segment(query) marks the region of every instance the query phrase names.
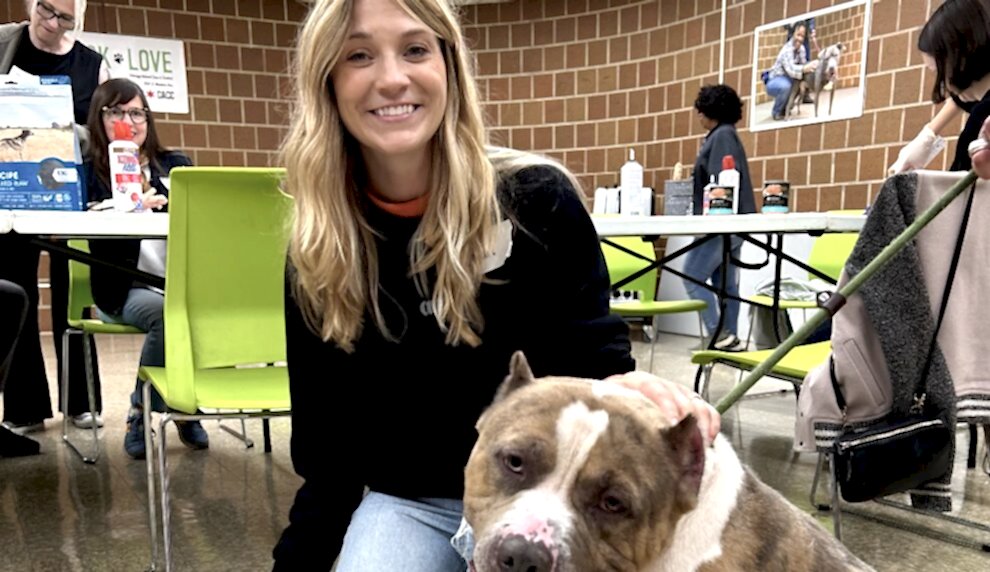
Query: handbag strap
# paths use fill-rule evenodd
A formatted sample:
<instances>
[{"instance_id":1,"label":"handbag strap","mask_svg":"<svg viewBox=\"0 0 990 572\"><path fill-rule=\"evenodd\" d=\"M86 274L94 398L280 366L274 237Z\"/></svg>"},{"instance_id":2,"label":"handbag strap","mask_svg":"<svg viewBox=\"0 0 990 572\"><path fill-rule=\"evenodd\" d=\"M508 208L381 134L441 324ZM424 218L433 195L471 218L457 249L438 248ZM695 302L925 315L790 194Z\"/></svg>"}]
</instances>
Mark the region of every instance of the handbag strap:
<instances>
[{"instance_id":1,"label":"handbag strap","mask_svg":"<svg viewBox=\"0 0 990 572\"><path fill-rule=\"evenodd\" d=\"M927 379L931 366L932 357L936 346L937 337L941 327L954 281L955 276L964 242L965 235L975 195L976 182L974 181L969 194L960 227L943 294L939 312L929 347L928 354L924 364L922 372L915 389L914 396L915 402L911 408L913 412L920 413L924 406L926 394Z\"/></svg>"},{"instance_id":2,"label":"handbag strap","mask_svg":"<svg viewBox=\"0 0 990 572\"><path fill-rule=\"evenodd\" d=\"M932 356L936 345L937 338L945 313L962 249L975 194L976 183L974 182L971 188L961 223L942 298L939 312L923 369L914 392L915 403L911 406L912 411L923 408L926 395L927 376L930 370ZM845 414L846 402L838 384L833 355L829 355L829 371L831 383L839 410Z\"/></svg>"}]
</instances>

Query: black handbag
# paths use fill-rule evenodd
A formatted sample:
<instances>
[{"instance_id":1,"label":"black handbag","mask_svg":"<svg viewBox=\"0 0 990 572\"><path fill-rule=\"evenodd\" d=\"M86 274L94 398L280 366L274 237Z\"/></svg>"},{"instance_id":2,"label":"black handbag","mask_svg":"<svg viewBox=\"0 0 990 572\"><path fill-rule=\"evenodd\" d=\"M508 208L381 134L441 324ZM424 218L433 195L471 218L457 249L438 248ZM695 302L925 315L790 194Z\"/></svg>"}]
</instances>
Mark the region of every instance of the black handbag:
<instances>
[{"instance_id":1,"label":"black handbag","mask_svg":"<svg viewBox=\"0 0 990 572\"><path fill-rule=\"evenodd\" d=\"M842 498L849 502L861 502L888 495L907 491L944 476L950 471L955 435L946 418L936 415L926 404L927 379L939 329L942 323L959 259L975 192L975 183L971 190L961 224L927 358L914 392L914 402L907 417L891 417L865 427L846 427L834 444L832 453L836 479ZM845 416L846 403L838 384L833 360L830 356L830 375L838 406Z\"/></svg>"}]
</instances>

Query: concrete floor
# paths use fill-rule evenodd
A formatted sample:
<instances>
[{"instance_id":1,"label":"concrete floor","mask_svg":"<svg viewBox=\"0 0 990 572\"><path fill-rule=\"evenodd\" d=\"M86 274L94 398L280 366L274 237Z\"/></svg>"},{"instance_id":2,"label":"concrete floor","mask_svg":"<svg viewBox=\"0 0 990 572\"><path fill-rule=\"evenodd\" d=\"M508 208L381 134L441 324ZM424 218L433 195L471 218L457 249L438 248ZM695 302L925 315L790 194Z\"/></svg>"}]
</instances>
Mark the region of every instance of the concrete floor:
<instances>
[{"instance_id":1,"label":"concrete floor","mask_svg":"<svg viewBox=\"0 0 990 572\"><path fill-rule=\"evenodd\" d=\"M97 465L84 465L60 442L58 424L49 420L46 431L31 435L42 443L41 456L0 460L0 571L133 571L146 569L149 556L144 462L130 460L122 450L125 418L142 338L135 336L97 337L103 374L106 427L102 431L105 454ZM271 570L270 551L286 522L286 516L300 479L293 473L288 452L289 420L272 421L274 451L268 456L261 451L261 423L252 421L247 428L259 444L252 450L208 422L212 447L207 451L191 451L168 435L177 571ZM794 394L777 395L743 402L723 418L724 431L742 456L764 480L803 509L810 511L808 493L815 465L814 455L796 455L791 451ZM843 521L845 540L854 552L879 570L900 571L942 570L973 571L990 569L990 555L847 514ZM978 470L965 470L959 458L953 487L960 516L990 524L990 477ZM664 334L658 344L654 370L661 376L690 385L696 369L689 363L690 349L698 339ZM902 524L925 522L920 517L870 504L862 508ZM716 401L736 381L736 374L723 367L716 372L712 396ZM54 357L50 339L43 340L50 379L54 379ZM644 367L648 358L648 345L636 341L634 350ZM990 531L975 536L960 528L953 532L990 544ZM776 381L758 383L754 391L779 388ZM965 449L965 432L960 430L960 446Z\"/></svg>"},{"instance_id":2,"label":"concrete floor","mask_svg":"<svg viewBox=\"0 0 990 572\"><path fill-rule=\"evenodd\" d=\"M749 121L750 129L755 131L765 129L788 127L805 124L861 116L863 108L863 91L858 88L844 88L836 90L830 114L829 112L830 92L823 91L820 95L822 99L818 107L818 115L815 114L814 104L808 103L801 104L794 114L784 120L772 120L772 114L773 101L768 101L757 105L748 111L753 114ZM765 89L762 85L758 84L760 91Z\"/></svg>"}]
</instances>

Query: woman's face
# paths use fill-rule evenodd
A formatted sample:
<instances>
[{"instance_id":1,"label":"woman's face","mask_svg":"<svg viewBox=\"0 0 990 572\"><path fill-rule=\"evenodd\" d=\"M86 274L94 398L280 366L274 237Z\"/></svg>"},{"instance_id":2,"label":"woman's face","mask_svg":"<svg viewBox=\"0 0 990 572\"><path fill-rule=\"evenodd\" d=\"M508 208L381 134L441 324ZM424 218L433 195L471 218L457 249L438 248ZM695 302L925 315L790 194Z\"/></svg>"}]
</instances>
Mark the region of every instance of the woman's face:
<instances>
[{"instance_id":1,"label":"woman's face","mask_svg":"<svg viewBox=\"0 0 990 572\"><path fill-rule=\"evenodd\" d=\"M36 38L46 45L53 45L60 42L65 33L74 27L75 9L75 0L38 0L31 3L30 18L30 26Z\"/></svg>"},{"instance_id":2,"label":"woman's face","mask_svg":"<svg viewBox=\"0 0 990 572\"><path fill-rule=\"evenodd\" d=\"M969 102L974 102L979 101L984 97L987 92L988 87L987 85L988 81L982 80L975 82L967 88L962 90L952 84L951 79L947 77L946 79L948 92L953 94L962 101ZM937 70L936 62L933 56L922 51L922 58L927 68L933 72Z\"/></svg>"},{"instance_id":3,"label":"woman's face","mask_svg":"<svg viewBox=\"0 0 990 572\"><path fill-rule=\"evenodd\" d=\"M131 100L125 103L119 103L102 112L103 124L108 140L112 141L114 137L114 121L122 121L130 127L133 141L141 149L147 137L147 118L149 112L145 111L140 97L136 96Z\"/></svg>"},{"instance_id":4,"label":"woman's face","mask_svg":"<svg viewBox=\"0 0 990 572\"><path fill-rule=\"evenodd\" d=\"M699 122L702 128L706 130L710 130L716 126L717 122L707 116L701 111L697 111Z\"/></svg>"},{"instance_id":5,"label":"woman's face","mask_svg":"<svg viewBox=\"0 0 990 572\"><path fill-rule=\"evenodd\" d=\"M794 47L796 47L803 44L806 34L806 27L802 25L797 27L794 31L792 39Z\"/></svg>"},{"instance_id":6,"label":"woman's face","mask_svg":"<svg viewBox=\"0 0 990 572\"><path fill-rule=\"evenodd\" d=\"M447 73L438 38L426 25L408 15L392 0L357 0L342 51L331 73L331 78L341 119L346 129L360 144L367 162L379 165L398 159L429 160L430 143L442 122L447 103Z\"/></svg>"}]
</instances>

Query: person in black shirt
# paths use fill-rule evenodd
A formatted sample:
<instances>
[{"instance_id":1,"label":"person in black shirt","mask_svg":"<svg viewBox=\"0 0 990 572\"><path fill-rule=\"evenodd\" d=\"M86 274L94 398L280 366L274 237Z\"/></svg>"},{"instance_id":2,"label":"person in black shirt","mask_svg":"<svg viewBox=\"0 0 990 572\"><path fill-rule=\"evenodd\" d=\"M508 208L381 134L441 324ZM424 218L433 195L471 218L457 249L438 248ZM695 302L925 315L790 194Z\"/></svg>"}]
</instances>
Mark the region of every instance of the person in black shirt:
<instances>
[{"instance_id":1,"label":"person in black shirt","mask_svg":"<svg viewBox=\"0 0 990 572\"><path fill-rule=\"evenodd\" d=\"M983 123L990 115L990 0L946 0L931 16L919 34L918 47L928 68L935 72L936 76L932 92L932 100L934 104L944 103L943 107L915 138L899 152L897 161L888 169L888 174L924 168L945 145L940 135L964 111L968 117L957 142L954 156L949 171L968 171L972 164L967 148L978 136Z\"/></svg>"},{"instance_id":2,"label":"person in black shirt","mask_svg":"<svg viewBox=\"0 0 990 572\"><path fill-rule=\"evenodd\" d=\"M0 321L0 391L3 391L6 376L10 359L23 326L28 304L27 296L22 288L8 281L0 280L0 316L4 317ZM39 444L34 440L17 434L0 425L0 457L11 457L37 454L40 450Z\"/></svg>"},{"instance_id":3,"label":"person in black shirt","mask_svg":"<svg viewBox=\"0 0 990 572\"><path fill-rule=\"evenodd\" d=\"M30 21L0 25L0 74L7 74L14 68L36 75L66 75L70 77L74 103L75 123L85 126L92 95L97 86L109 77L108 68L99 54L75 40L74 33L82 29L85 4L84 0L27 0L24 5ZM20 285L27 293L29 300L28 314L21 340L12 358L11 370L4 397L4 425L18 433L43 430L45 419L53 417L39 336L37 310L39 295L37 279L40 250L19 236L0 236L0 276ZM74 424L84 428L103 424L99 412L103 406L98 397L95 419L89 412L86 388L82 337L72 336L69 347L70 364L68 412ZM67 327L68 281L68 263L65 257L51 252L49 257L52 329L60 380L63 373L62 336ZM100 380L95 344L91 344L94 381L99 395ZM77 127L76 131L86 152L89 131Z\"/></svg>"},{"instance_id":4,"label":"person in black shirt","mask_svg":"<svg viewBox=\"0 0 990 572\"><path fill-rule=\"evenodd\" d=\"M653 398L673 419L694 411L708 431L717 431L717 413L689 391L634 369L626 325L609 311L609 280L596 233L573 175L560 165L534 155L488 147L478 94L471 73L471 58L448 0L397 3L393 0L320 0L314 4L298 38L294 118L280 157L288 172L284 187L296 200L286 276L286 342L292 406L291 454L295 470L304 480L289 515L290 522L274 550L275 570L329 570L340 552L336 572L393 570L443 572L465 569L465 562L449 542L461 523L464 468L476 436L473 425L507 373L512 352L524 351L536 375L568 375L603 379L611 376Z\"/></svg>"}]
</instances>

